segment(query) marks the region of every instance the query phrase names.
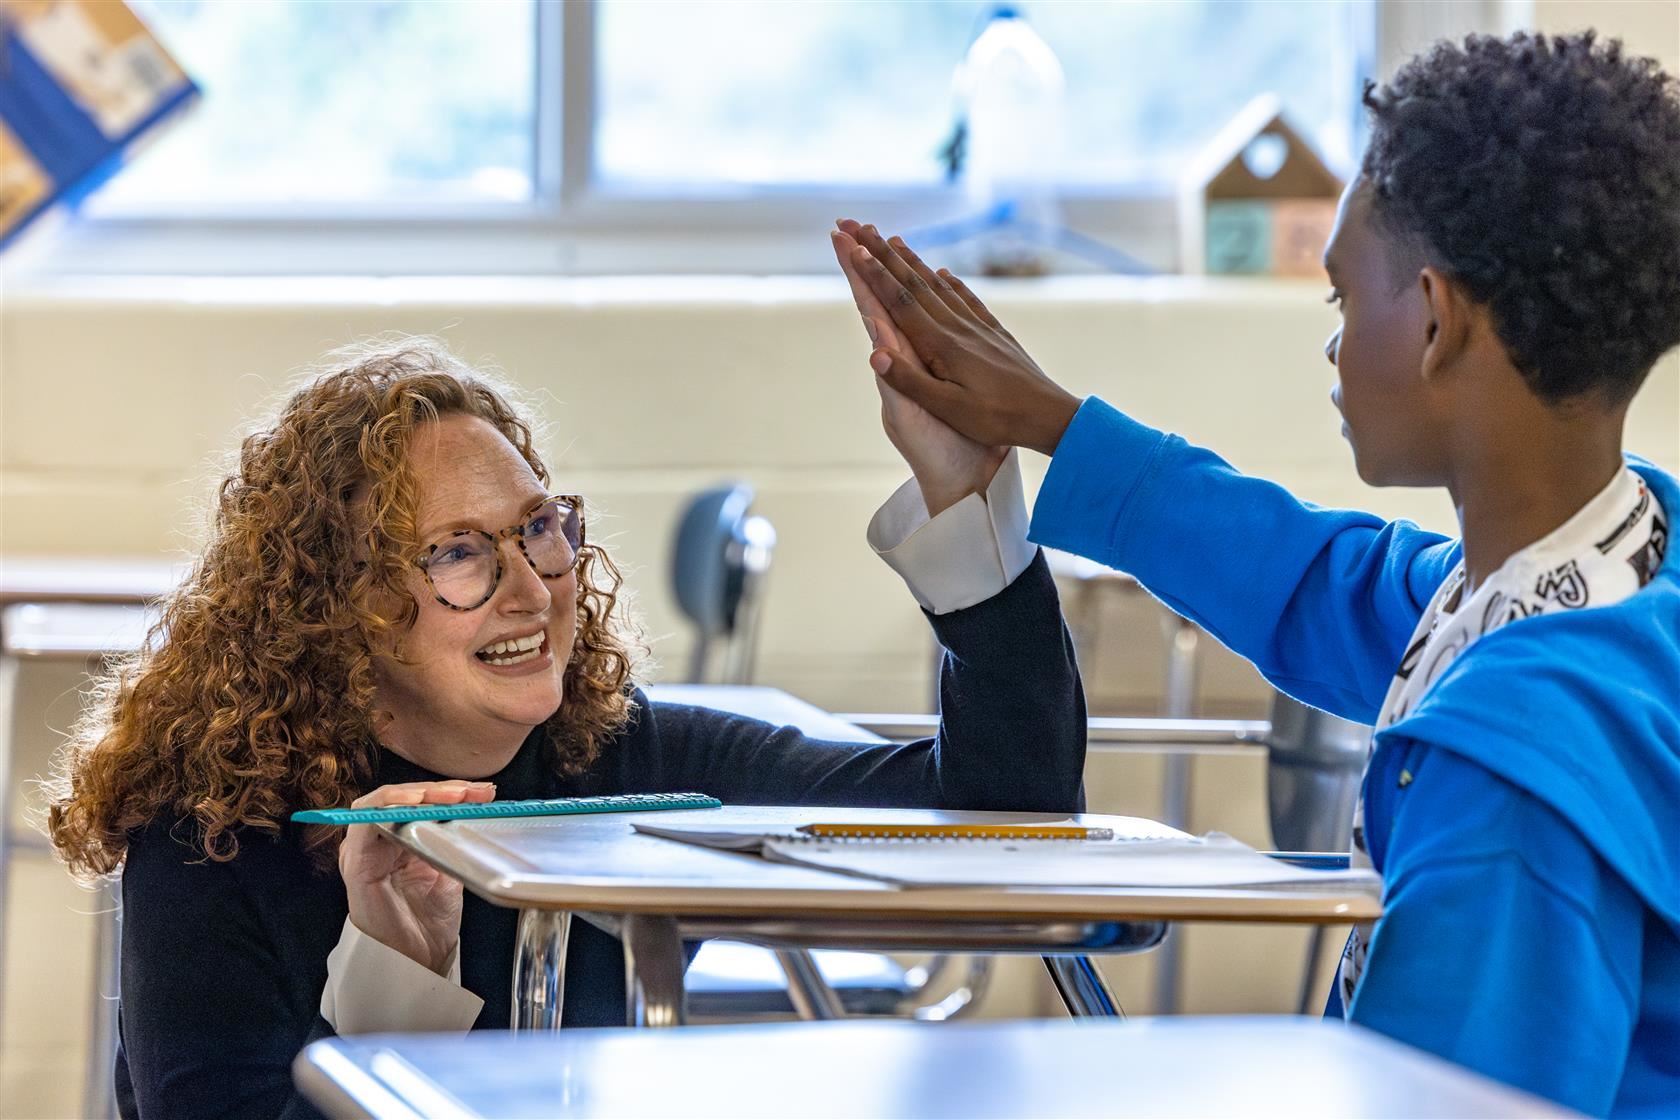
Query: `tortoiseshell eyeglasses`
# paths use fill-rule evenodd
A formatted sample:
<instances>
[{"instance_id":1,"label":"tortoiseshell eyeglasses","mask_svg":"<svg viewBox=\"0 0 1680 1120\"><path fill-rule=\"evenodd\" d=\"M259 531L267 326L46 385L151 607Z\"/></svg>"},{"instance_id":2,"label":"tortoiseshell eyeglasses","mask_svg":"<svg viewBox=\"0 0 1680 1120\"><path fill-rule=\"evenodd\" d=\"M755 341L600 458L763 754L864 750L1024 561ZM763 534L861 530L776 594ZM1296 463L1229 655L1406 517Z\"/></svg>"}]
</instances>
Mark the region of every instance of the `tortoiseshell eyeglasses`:
<instances>
[{"instance_id":1,"label":"tortoiseshell eyeglasses","mask_svg":"<svg viewBox=\"0 0 1680 1120\"><path fill-rule=\"evenodd\" d=\"M542 579L557 579L575 569L585 538L581 496L548 496L531 509L518 524L493 533L475 529L454 530L434 542L413 562L423 571L437 601L452 609L465 612L483 605L494 595L503 573L500 545L501 539L513 537L526 561Z\"/></svg>"}]
</instances>

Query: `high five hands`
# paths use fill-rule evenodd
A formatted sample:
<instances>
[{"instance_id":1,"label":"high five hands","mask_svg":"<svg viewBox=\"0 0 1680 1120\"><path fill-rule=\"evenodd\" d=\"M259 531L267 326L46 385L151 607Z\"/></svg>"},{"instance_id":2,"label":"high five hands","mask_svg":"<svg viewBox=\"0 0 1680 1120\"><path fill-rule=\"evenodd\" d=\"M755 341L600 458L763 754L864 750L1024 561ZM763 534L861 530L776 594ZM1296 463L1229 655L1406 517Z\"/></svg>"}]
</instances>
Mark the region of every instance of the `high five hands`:
<instances>
[{"instance_id":1,"label":"high five hands","mask_svg":"<svg viewBox=\"0 0 1680 1120\"><path fill-rule=\"evenodd\" d=\"M900 238L884 239L874 227L843 219L834 240L865 321L886 316L896 330L877 334L870 362L885 390L890 389L977 444L985 447L1022 446L1051 456L1082 401L1051 381L967 286L947 270L933 271ZM858 292L860 281L873 303L868 308Z\"/></svg>"},{"instance_id":2,"label":"high five hands","mask_svg":"<svg viewBox=\"0 0 1680 1120\"><path fill-rule=\"evenodd\" d=\"M1007 446L986 446L957 433L878 377L876 383L882 404L882 424L891 442L912 470L930 516L936 516L971 493L984 493L1008 452ZM860 248L849 233L838 229L831 233L834 250L848 282L873 347L900 355L900 361L919 370L920 364L887 312L860 277L854 255Z\"/></svg>"}]
</instances>

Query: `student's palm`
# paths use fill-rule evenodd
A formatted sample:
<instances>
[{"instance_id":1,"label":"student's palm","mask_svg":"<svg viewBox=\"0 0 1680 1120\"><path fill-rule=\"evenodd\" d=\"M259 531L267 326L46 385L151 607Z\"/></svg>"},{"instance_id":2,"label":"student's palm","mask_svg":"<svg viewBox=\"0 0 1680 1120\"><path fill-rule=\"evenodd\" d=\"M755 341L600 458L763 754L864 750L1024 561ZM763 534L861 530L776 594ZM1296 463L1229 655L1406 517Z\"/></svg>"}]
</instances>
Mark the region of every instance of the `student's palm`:
<instances>
[{"instance_id":1,"label":"student's palm","mask_svg":"<svg viewBox=\"0 0 1680 1120\"><path fill-rule=\"evenodd\" d=\"M911 468L931 514L937 514L971 492L983 492L1008 452L1007 446L987 447L962 435L879 378L874 379L881 399L883 427L890 441ZM836 254L850 285L859 312L869 326L874 346L891 351L903 362L921 364L915 352L895 326L889 314L855 272L851 255L857 244L845 231L836 231L833 240Z\"/></svg>"},{"instance_id":2,"label":"student's palm","mask_svg":"<svg viewBox=\"0 0 1680 1120\"><path fill-rule=\"evenodd\" d=\"M407 850L373 825L350 826L339 851L339 870L345 884L351 922L364 933L440 974L459 938L463 885ZM488 801L494 796L493 786L452 781L383 786L352 803L357 807Z\"/></svg>"}]
</instances>

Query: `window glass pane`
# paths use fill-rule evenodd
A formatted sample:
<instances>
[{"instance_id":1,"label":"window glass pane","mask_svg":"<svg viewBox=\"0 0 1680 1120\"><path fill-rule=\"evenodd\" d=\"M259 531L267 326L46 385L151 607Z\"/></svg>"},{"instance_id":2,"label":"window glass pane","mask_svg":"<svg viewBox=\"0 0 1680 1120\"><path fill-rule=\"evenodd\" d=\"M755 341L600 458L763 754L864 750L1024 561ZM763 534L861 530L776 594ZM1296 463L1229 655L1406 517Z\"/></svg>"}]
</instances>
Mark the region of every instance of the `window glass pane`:
<instances>
[{"instance_id":1,"label":"window glass pane","mask_svg":"<svg viewBox=\"0 0 1680 1120\"><path fill-rule=\"evenodd\" d=\"M1367 33L1375 11L1369 4L1298 0L1175 0L1157 3L1051 3L1031 6L1028 17L1059 57L1067 78L1067 150L1063 166L1068 179L1085 182L1171 179L1252 98L1269 92L1279 96L1290 121L1334 164L1345 166L1351 158L1362 78L1369 68Z\"/></svg>"},{"instance_id":2,"label":"window glass pane","mask_svg":"<svg viewBox=\"0 0 1680 1120\"><path fill-rule=\"evenodd\" d=\"M984 0L839 2L598 0L597 176L608 186L717 188L731 185L936 184L944 177L939 151L952 130L954 71L995 5ZM1102 184L1166 181L1244 105L1260 93L1277 92L1293 120L1336 163L1351 150L1365 27L1374 17L1370 3L1291 0L1153 0L1107 3L1090 0L1030 0L1017 6L1059 57L1067 82L1064 180Z\"/></svg>"},{"instance_id":3,"label":"window glass pane","mask_svg":"<svg viewBox=\"0 0 1680 1120\"><path fill-rule=\"evenodd\" d=\"M535 12L529 0L131 0L136 9L204 90L203 102L101 192L101 204L143 205L148 202L423 201L530 198L533 189Z\"/></svg>"}]
</instances>

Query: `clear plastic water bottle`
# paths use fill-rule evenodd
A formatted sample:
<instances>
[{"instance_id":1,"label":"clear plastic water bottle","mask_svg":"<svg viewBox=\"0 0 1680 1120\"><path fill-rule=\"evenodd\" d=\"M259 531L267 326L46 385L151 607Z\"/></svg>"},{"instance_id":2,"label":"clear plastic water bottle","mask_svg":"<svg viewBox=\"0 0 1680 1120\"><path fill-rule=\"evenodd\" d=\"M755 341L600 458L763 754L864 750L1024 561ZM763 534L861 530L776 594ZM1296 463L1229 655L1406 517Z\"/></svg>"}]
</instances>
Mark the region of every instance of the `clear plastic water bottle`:
<instances>
[{"instance_id":1,"label":"clear plastic water bottle","mask_svg":"<svg viewBox=\"0 0 1680 1120\"><path fill-rule=\"evenodd\" d=\"M978 270L987 275L1038 275L1047 272L1050 234L1060 225L1055 195L1062 147L1065 81L1061 65L1052 50L1013 5L1001 5L994 9L956 74L957 97L965 112L963 167L964 190L973 212L986 218L986 230L977 238Z\"/></svg>"}]
</instances>

